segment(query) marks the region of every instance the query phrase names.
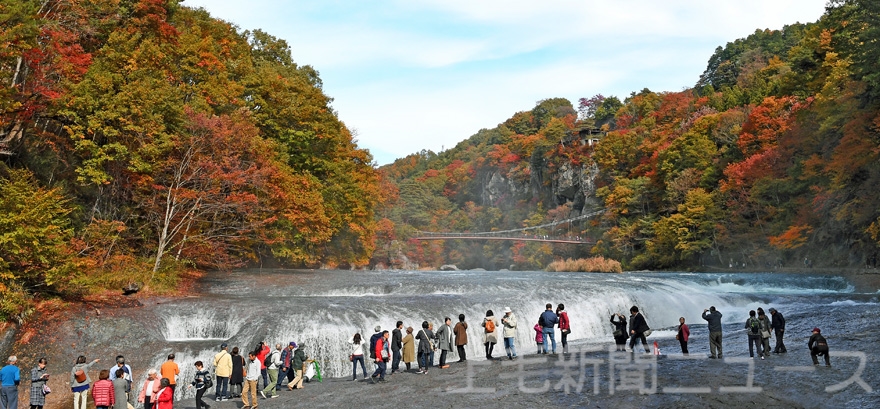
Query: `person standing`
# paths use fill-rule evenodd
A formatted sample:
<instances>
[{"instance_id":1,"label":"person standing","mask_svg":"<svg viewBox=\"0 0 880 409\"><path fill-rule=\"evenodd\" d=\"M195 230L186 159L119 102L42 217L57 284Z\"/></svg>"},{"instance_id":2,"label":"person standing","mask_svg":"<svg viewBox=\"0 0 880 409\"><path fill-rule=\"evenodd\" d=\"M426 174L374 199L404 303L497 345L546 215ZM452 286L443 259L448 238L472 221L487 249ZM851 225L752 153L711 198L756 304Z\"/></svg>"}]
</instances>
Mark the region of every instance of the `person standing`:
<instances>
[{"instance_id":1,"label":"person standing","mask_svg":"<svg viewBox=\"0 0 880 409\"><path fill-rule=\"evenodd\" d=\"M169 378L169 386L172 391L176 391L176 379L180 372L178 364L174 362L176 354L172 353L167 356L166 362L161 365L160 370L161 378Z\"/></svg>"},{"instance_id":2,"label":"person standing","mask_svg":"<svg viewBox=\"0 0 880 409\"><path fill-rule=\"evenodd\" d=\"M137 400L139 403L143 403L144 409L153 409L156 403L160 387L161 381L156 370L151 368L148 372L148 375L142 387Z\"/></svg>"},{"instance_id":3,"label":"person standing","mask_svg":"<svg viewBox=\"0 0 880 409\"><path fill-rule=\"evenodd\" d=\"M93 399L97 409L108 409L115 404L115 400L114 387L112 382L109 379L109 370L101 370L99 374L99 379L93 386Z\"/></svg>"},{"instance_id":4,"label":"person standing","mask_svg":"<svg viewBox=\"0 0 880 409\"><path fill-rule=\"evenodd\" d=\"M679 341L682 353L682 354L687 355L689 354L688 347L688 341L690 333L689 328L685 323L685 318L681 316L679 320L680 324L678 327L676 338Z\"/></svg>"},{"instance_id":5,"label":"person standing","mask_svg":"<svg viewBox=\"0 0 880 409\"><path fill-rule=\"evenodd\" d=\"M228 344L225 342L220 345L221 350L213 357L213 362L216 381L215 390L215 401L225 401L230 397L229 392L229 380L233 370L232 359L228 351Z\"/></svg>"},{"instance_id":6,"label":"person standing","mask_svg":"<svg viewBox=\"0 0 880 409\"><path fill-rule=\"evenodd\" d=\"M411 363L415 362L416 358L415 347L415 342L413 334L414 329L411 327L407 327L406 332L407 335L403 337L402 341L403 347L403 354L402 359L405 364L407 372L411 370Z\"/></svg>"},{"instance_id":7,"label":"person standing","mask_svg":"<svg viewBox=\"0 0 880 409\"><path fill-rule=\"evenodd\" d=\"M811 336L808 341L808 348L810 351L812 360L814 365L820 365L817 357L821 355L824 356L826 367L830 367L829 348L826 339L822 336L819 328L813 328Z\"/></svg>"},{"instance_id":8,"label":"person standing","mask_svg":"<svg viewBox=\"0 0 880 409\"><path fill-rule=\"evenodd\" d=\"M18 409L18 387L21 381L19 368L16 366L17 360L17 356L8 356L7 365L0 369L0 409Z\"/></svg>"},{"instance_id":9,"label":"person standing","mask_svg":"<svg viewBox=\"0 0 880 409\"><path fill-rule=\"evenodd\" d=\"M517 321L515 316L509 307L505 307L504 311L504 315L501 320L503 328L502 333L504 341L505 351L509 360L517 359L517 354L515 348L515 338L517 326Z\"/></svg>"},{"instance_id":10,"label":"person standing","mask_svg":"<svg viewBox=\"0 0 880 409\"><path fill-rule=\"evenodd\" d=\"M130 383L125 379L125 375L124 369L121 368L115 369L115 374L112 373L114 369L111 369L111 375L115 375L115 379L111 380L114 391L114 400L113 409L127 409L128 405L128 392L130 389Z\"/></svg>"},{"instance_id":11,"label":"person standing","mask_svg":"<svg viewBox=\"0 0 880 409\"><path fill-rule=\"evenodd\" d=\"M305 365L309 360L304 351L305 343L297 344L291 363L291 369L294 371L295 375L294 379L288 384L288 389L291 390L294 388L302 389L303 385Z\"/></svg>"},{"instance_id":12,"label":"person standing","mask_svg":"<svg viewBox=\"0 0 880 409\"><path fill-rule=\"evenodd\" d=\"M435 334L438 340L438 346L441 351L440 356L439 367L443 369L450 368L446 361L448 352L453 351L454 343L454 337L451 325L451 317L445 317L444 322Z\"/></svg>"},{"instance_id":13,"label":"person standing","mask_svg":"<svg viewBox=\"0 0 880 409\"><path fill-rule=\"evenodd\" d=\"M123 355L118 355L116 358L116 365L110 368L109 367L110 376L109 380L114 383L114 388L118 384L122 384L116 382L118 369L122 369L123 371L122 377L126 380L126 383L124 391L127 395L131 390L131 384L133 380L132 375L132 371L131 367L127 364ZM117 397L120 396L117 389ZM126 404L128 400L126 396ZM118 401L116 405L120 404Z\"/></svg>"},{"instance_id":14,"label":"person standing","mask_svg":"<svg viewBox=\"0 0 880 409\"><path fill-rule=\"evenodd\" d=\"M564 304L560 303L557 307L556 312L558 319L558 326L560 330L561 336L561 341L563 349L563 353L566 354L569 352L568 349L567 337L570 332L570 323Z\"/></svg>"},{"instance_id":15,"label":"person standing","mask_svg":"<svg viewBox=\"0 0 880 409\"><path fill-rule=\"evenodd\" d=\"M31 374L30 399L30 409L42 409L45 404L45 397L46 395L43 390L48 381L49 375L46 368L47 364L46 358L40 358L38 361L37 366L32 369Z\"/></svg>"},{"instance_id":16,"label":"person standing","mask_svg":"<svg viewBox=\"0 0 880 409\"><path fill-rule=\"evenodd\" d=\"M268 376L267 367L265 363L266 356L270 354L270 348L265 342L261 341L255 348L254 352L259 363L261 367L261 377L263 381L263 388L268 387Z\"/></svg>"},{"instance_id":17,"label":"person standing","mask_svg":"<svg viewBox=\"0 0 880 409\"><path fill-rule=\"evenodd\" d=\"M278 374L278 379L276 383L276 391L281 389L281 384L288 383L293 380L294 373L290 370L291 366L291 361L293 357L295 342L290 342L286 348L285 347L281 354L281 367Z\"/></svg>"},{"instance_id":18,"label":"person standing","mask_svg":"<svg viewBox=\"0 0 880 409\"><path fill-rule=\"evenodd\" d=\"M428 333L431 340L431 344L432 348L428 355L427 367L434 367L434 360L435 352L437 349L437 339L434 329L433 322L428 321Z\"/></svg>"},{"instance_id":19,"label":"person standing","mask_svg":"<svg viewBox=\"0 0 880 409\"><path fill-rule=\"evenodd\" d=\"M434 335L430 332L428 320L422 323L422 328L417 335L416 338L419 342L418 349L419 374L427 374L428 370L428 359L434 347L432 340Z\"/></svg>"},{"instance_id":20,"label":"person standing","mask_svg":"<svg viewBox=\"0 0 880 409\"><path fill-rule=\"evenodd\" d=\"M774 308L770 308L769 311L771 315L771 327L773 328L776 339L775 347L773 351L775 353L786 353L787 350L784 344L783 339L785 328L785 317Z\"/></svg>"},{"instance_id":21,"label":"person standing","mask_svg":"<svg viewBox=\"0 0 880 409\"><path fill-rule=\"evenodd\" d=\"M751 358L754 358L754 351L756 348L758 354L763 361L764 357L762 349L763 344L761 338L761 323L756 316L756 311L753 310L749 311L749 318L746 320L744 328L745 328L748 336L749 352Z\"/></svg>"},{"instance_id":22,"label":"person standing","mask_svg":"<svg viewBox=\"0 0 880 409\"><path fill-rule=\"evenodd\" d=\"M255 409L258 407L257 392L258 384L261 377L261 365L257 358L257 351L251 351L248 355L248 361L246 371L246 376L244 382L244 387L241 396L243 405L242 409ZM249 393L253 405L250 404L249 399Z\"/></svg>"},{"instance_id":23,"label":"person standing","mask_svg":"<svg viewBox=\"0 0 880 409\"><path fill-rule=\"evenodd\" d=\"M385 375L387 367L387 362L390 358L389 345L389 333L387 330L382 332L382 336L377 341L375 347L375 357L376 370L371 376L371 382L376 383L377 381L381 382L385 382Z\"/></svg>"},{"instance_id":24,"label":"person standing","mask_svg":"<svg viewBox=\"0 0 880 409\"><path fill-rule=\"evenodd\" d=\"M360 333L356 333L349 342L351 346L350 359L353 365L353 373L352 380L356 381L357 364L360 363L363 375L363 379L366 379L365 358L364 360L363 350L365 343Z\"/></svg>"},{"instance_id":25,"label":"person standing","mask_svg":"<svg viewBox=\"0 0 880 409\"><path fill-rule=\"evenodd\" d=\"M397 320L395 328L392 332L391 346L390 347L393 356L392 359L391 373L392 375L399 372L399 366L401 359L401 350L403 345L402 342L403 334L402 336L403 322ZM441 356L441 360L443 359Z\"/></svg>"},{"instance_id":26,"label":"person standing","mask_svg":"<svg viewBox=\"0 0 880 409\"><path fill-rule=\"evenodd\" d=\"M86 409L87 405L88 392L90 387L91 381L88 372L93 365L100 361L99 359L95 359L90 363L86 363L86 356L78 356L76 363L71 370L70 377L70 383L74 401L74 409Z\"/></svg>"},{"instance_id":27,"label":"person standing","mask_svg":"<svg viewBox=\"0 0 880 409\"><path fill-rule=\"evenodd\" d=\"M646 338L645 332L650 329L644 317L640 312L637 306L632 306L630 310L631 314L629 325L630 331L630 350L634 353L637 341L641 342L644 348L645 353L651 353Z\"/></svg>"},{"instance_id":28,"label":"person standing","mask_svg":"<svg viewBox=\"0 0 880 409\"><path fill-rule=\"evenodd\" d=\"M281 356L282 344L278 343L275 346L275 350L270 353L268 360L269 364L267 367L269 381L267 386L263 390L259 391L263 398L267 398L267 393L269 398L276 398L277 394L276 387L279 376L279 369L282 365Z\"/></svg>"},{"instance_id":29,"label":"person standing","mask_svg":"<svg viewBox=\"0 0 880 409\"><path fill-rule=\"evenodd\" d=\"M613 334L615 341L616 351L621 352L626 351L626 342L629 338L627 330L627 320L621 313L616 313L611 315L610 321L615 328ZM616 321L615 318L619 318Z\"/></svg>"},{"instance_id":30,"label":"person standing","mask_svg":"<svg viewBox=\"0 0 880 409\"><path fill-rule=\"evenodd\" d=\"M722 315L714 306L710 306L710 308L703 311L702 318L707 321L709 333L710 351L710 358L714 359L716 358L720 359L723 357L722 342L722 326L721 321Z\"/></svg>"},{"instance_id":31,"label":"person standing","mask_svg":"<svg viewBox=\"0 0 880 409\"><path fill-rule=\"evenodd\" d=\"M210 409L209 405L203 401L203 394L207 391L210 380L210 373L205 369L202 361L196 361L194 364L196 371L194 378L190 385L188 385L188 389L195 387L196 389L196 395L195 399L196 405L196 409Z\"/></svg>"},{"instance_id":32,"label":"person standing","mask_svg":"<svg viewBox=\"0 0 880 409\"><path fill-rule=\"evenodd\" d=\"M455 326L453 330L455 337L455 343L457 350L459 358L458 362L466 362L466 357L465 347L468 343L467 330L468 326L465 320L465 315L460 313L458 317L459 321Z\"/></svg>"},{"instance_id":33,"label":"person standing","mask_svg":"<svg viewBox=\"0 0 880 409\"><path fill-rule=\"evenodd\" d=\"M542 354L543 350L544 339L543 338L543 327L539 324L541 323L536 323L534 327L534 329L536 333L535 342L536 340L537 350L537 354Z\"/></svg>"},{"instance_id":34,"label":"person standing","mask_svg":"<svg viewBox=\"0 0 880 409\"><path fill-rule=\"evenodd\" d=\"M492 354L494 349L494 345L497 344L497 328L499 324L495 318L492 310L487 310L486 315L481 325L484 329L483 334L483 341L487 360L492 360Z\"/></svg>"},{"instance_id":35,"label":"person standing","mask_svg":"<svg viewBox=\"0 0 880 409\"><path fill-rule=\"evenodd\" d=\"M771 323L769 317L767 317L763 309L759 307L757 310L758 320L760 321L761 325L760 329L761 333L762 350L763 354L762 357L770 357L770 347L771 327Z\"/></svg>"},{"instance_id":36,"label":"person standing","mask_svg":"<svg viewBox=\"0 0 880 409\"><path fill-rule=\"evenodd\" d=\"M160 381L159 391L157 393L154 409L173 409L173 404L174 390L171 386L169 378L162 378Z\"/></svg>"},{"instance_id":37,"label":"person standing","mask_svg":"<svg viewBox=\"0 0 880 409\"><path fill-rule=\"evenodd\" d=\"M543 348L543 353L548 354L548 344L552 344L552 353L556 354L555 330L554 327L558 324L559 320L557 315L552 309L552 304L548 303L546 305L546 310L539 316L539 323L542 327L543 341L544 341Z\"/></svg>"},{"instance_id":38,"label":"person standing","mask_svg":"<svg viewBox=\"0 0 880 409\"><path fill-rule=\"evenodd\" d=\"M232 372L230 376L230 398L240 398L243 390L243 385L247 372L247 363L245 358L241 355L238 347L233 347L231 354L232 368Z\"/></svg>"}]
</instances>

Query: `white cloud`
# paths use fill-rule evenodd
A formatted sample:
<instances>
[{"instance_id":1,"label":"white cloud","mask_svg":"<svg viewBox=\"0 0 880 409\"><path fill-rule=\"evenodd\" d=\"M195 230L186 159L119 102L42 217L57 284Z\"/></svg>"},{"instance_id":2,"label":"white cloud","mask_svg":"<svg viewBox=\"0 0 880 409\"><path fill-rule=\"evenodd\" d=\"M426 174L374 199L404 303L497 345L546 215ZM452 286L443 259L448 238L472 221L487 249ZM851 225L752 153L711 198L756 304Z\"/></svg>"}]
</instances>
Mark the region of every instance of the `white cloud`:
<instances>
[{"instance_id":1,"label":"white cloud","mask_svg":"<svg viewBox=\"0 0 880 409\"><path fill-rule=\"evenodd\" d=\"M245 4L231 0L185 0L184 5L205 7L210 13L247 29L260 28L289 42L295 62L312 65L321 73L325 88L342 120L358 132L359 145L371 150L380 164L422 149L449 148L482 128L495 126L517 111L531 109L539 99L561 96L572 100L597 94L624 96L646 87L656 91L677 91L696 82L714 48L763 28L779 28L788 23L816 21L824 10L825 0L687 0L675 1L633 0L602 1L566 0L541 1L463 0L308 1L250 0Z\"/></svg>"}]
</instances>

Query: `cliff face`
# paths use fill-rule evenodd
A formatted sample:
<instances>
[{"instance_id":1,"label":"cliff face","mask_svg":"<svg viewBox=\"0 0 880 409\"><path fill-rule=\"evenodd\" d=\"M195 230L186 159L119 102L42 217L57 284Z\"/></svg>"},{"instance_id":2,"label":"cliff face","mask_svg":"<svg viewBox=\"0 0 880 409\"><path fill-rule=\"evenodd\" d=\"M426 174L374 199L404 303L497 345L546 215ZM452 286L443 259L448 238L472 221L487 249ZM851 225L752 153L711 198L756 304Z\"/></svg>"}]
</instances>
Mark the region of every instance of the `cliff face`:
<instances>
[{"instance_id":1,"label":"cliff face","mask_svg":"<svg viewBox=\"0 0 880 409\"><path fill-rule=\"evenodd\" d=\"M566 163L554 171L545 168L536 170L530 168L530 173L543 175L539 178L534 178L528 183L519 183L508 177L498 170L493 171L480 188L480 197L484 205L496 207L503 209L513 207L518 200L540 199L547 198L549 203L558 206L569 204L574 212L571 216L577 216L584 208L591 209L601 206L601 202L595 195L597 178L599 171L595 164L576 166ZM535 179L542 181L537 184Z\"/></svg>"}]
</instances>

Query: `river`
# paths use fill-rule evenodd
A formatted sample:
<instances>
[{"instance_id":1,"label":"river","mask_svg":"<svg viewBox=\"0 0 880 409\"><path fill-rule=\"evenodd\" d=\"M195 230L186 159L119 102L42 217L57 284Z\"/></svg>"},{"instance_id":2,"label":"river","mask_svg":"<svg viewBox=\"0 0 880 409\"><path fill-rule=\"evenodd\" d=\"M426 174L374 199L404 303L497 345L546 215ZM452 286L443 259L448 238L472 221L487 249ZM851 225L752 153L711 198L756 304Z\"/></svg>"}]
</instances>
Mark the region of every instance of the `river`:
<instances>
[{"instance_id":1,"label":"river","mask_svg":"<svg viewBox=\"0 0 880 409\"><path fill-rule=\"evenodd\" d=\"M832 340L835 333L854 330L865 323L842 323L836 317L852 315L853 306L868 316L880 313L877 294L859 293L842 277L771 273L640 273L604 274L495 271L318 271L255 269L209 273L201 282L198 296L172 300L151 308L158 318L156 324L167 348L139 352L157 368L170 350L176 352L184 380L192 378L194 360L210 362L222 341L249 351L261 340L271 343L305 342L307 354L320 360L325 376L338 377L351 375L346 343L356 331L368 338L377 324L390 331L398 319L417 330L424 319L439 325L446 315L454 319L463 312L469 325L468 358L484 359L479 323L489 309L500 319L504 307L510 307L519 318L516 345L521 354L535 352L533 327L547 303L565 303L573 329L568 341L573 345L608 343L613 329L608 321L612 311L627 315L630 307L637 304L655 333L650 338L659 342L662 352L679 349L674 336L679 317L686 317L695 339L706 338L706 325L699 315L711 305L723 313L726 338L740 332L750 309L776 307L788 320L789 343L805 342L811 328L818 325ZM746 353L746 342L727 343L726 355ZM705 342L692 343L691 353L707 350ZM495 356L503 355L503 344L495 347ZM179 389L182 398L187 391Z\"/></svg>"}]
</instances>

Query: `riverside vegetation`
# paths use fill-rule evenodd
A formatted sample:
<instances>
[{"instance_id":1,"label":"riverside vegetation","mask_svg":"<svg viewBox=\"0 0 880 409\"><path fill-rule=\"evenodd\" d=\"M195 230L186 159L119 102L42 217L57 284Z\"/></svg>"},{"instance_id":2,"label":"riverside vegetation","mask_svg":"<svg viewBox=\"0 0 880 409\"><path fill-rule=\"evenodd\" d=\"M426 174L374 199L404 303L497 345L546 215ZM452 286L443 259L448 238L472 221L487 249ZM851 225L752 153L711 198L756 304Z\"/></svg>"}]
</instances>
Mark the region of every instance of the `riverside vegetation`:
<instances>
[{"instance_id":1,"label":"riverside vegetation","mask_svg":"<svg viewBox=\"0 0 880 409\"><path fill-rule=\"evenodd\" d=\"M602 257L619 260L625 269L684 268L700 265L790 266L808 257L819 267L875 265L880 235L880 197L875 193L880 177L880 76L875 68L880 54L880 3L866 0L831 0L819 22L762 30L717 48L694 87L678 92L637 91L622 99L598 94L573 104L564 98L551 98L442 152L421 151L378 169L334 112L315 68L295 63L286 42L260 30L244 30L171 0L69 1L27 0L3 3L0 14L0 188L0 319L21 318L37 300L61 296L77 298L138 282L147 293L178 290L184 273L265 261L299 267L420 267L453 264L468 268L543 270L552 260ZM567 235L592 238L593 246L497 241L470 243L409 240L418 231L486 231L539 226L585 213L595 208L607 209L602 217L559 226Z\"/></svg>"}]
</instances>

